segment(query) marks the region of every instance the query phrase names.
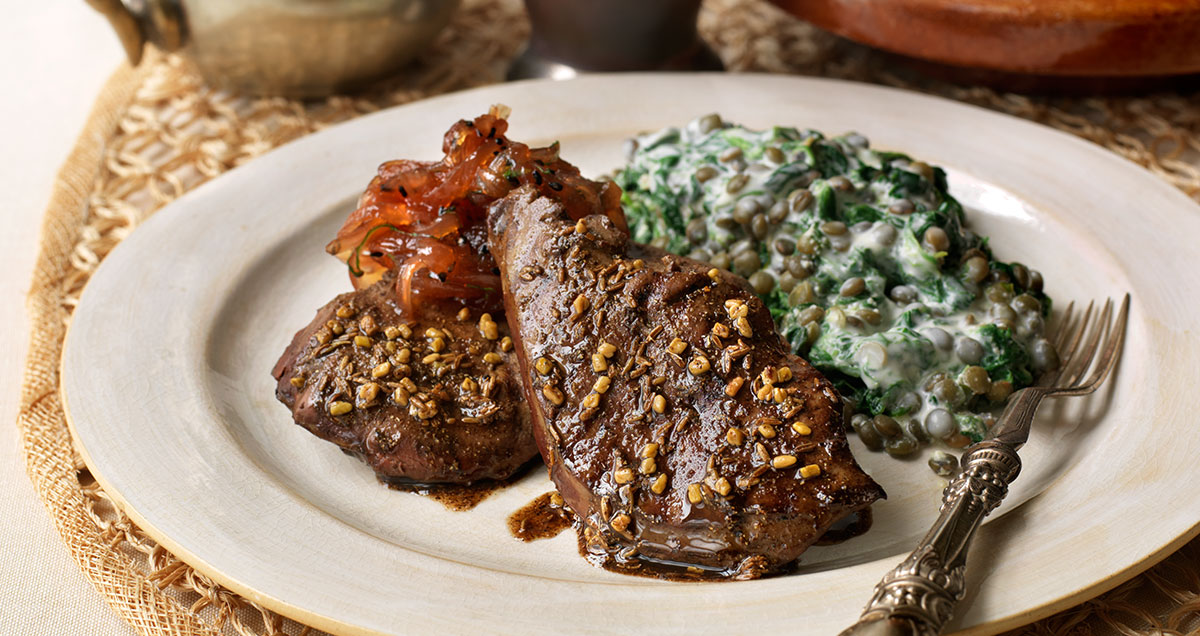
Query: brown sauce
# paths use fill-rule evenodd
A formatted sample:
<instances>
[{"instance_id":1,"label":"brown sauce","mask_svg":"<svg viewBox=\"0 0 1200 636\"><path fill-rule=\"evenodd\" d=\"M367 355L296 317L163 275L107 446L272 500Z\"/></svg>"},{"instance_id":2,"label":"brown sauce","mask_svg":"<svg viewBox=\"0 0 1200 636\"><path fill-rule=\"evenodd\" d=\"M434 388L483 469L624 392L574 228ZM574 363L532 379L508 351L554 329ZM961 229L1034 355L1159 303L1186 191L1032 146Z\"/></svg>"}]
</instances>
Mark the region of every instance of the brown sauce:
<instances>
[{"instance_id":1,"label":"brown sauce","mask_svg":"<svg viewBox=\"0 0 1200 636\"><path fill-rule=\"evenodd\" d=\"M448 509L456 511L464 511L472 509L492 494L508 484L495 481L487 483L464 486L454 486L435 489L420 493L442 504Z\"/></svg>"},{"instance_id":2,"label":"brown sauce","mask_svg":"<svg viewBox=\"0 0 1200 636\"><path fill-rule=\"evenodd\" d=\"M516 538L526 542L555 537L571 525L571 518L563 506L561 497L555 492L546 492L508 517L508 527L511 534Z\"/></svg>"},{"instance_id":3,"label":"brown sauce","mask_svg":"<svg viewBox=\"0 0 1200 636\"><path fill-rule=\"evenodd\" d=\"M493 493L509 485L511 481L497 481L491 480L465 485L431 484L423 484L400 481L380 480L391 489L406 492L410 492L424 496L439 502L451 511L466 511L475 507Z\"/></svg>"},{"instance_id":4,"label":"brown sauce","mask_svg":"<svg viewBox=\"0 0 1200 636\"><path fill-rule=\"evenodd\" d=\"M834 545L859 536L868 531L872 524L872 512L870 508L866 508L837 522L818 539L815 545L822 546Z\"/></svg>"},{"instance_id":5,"label":"brown sauce","mask_svg":"<svg viewBox=\"0 0 1200 636\"><path fill-rule=\"evenodd\" d=\"M532 466L538 465L539 461L535 458L520 468L511 476L503 480L485 480L469 484L433 484L414 482L408 479L379 477L379 481L391 489L425 496L442 504L448 509L454 511L464 511L471 510L494 493L511 485L522 478Z\"/></svg>"}]
</instances>

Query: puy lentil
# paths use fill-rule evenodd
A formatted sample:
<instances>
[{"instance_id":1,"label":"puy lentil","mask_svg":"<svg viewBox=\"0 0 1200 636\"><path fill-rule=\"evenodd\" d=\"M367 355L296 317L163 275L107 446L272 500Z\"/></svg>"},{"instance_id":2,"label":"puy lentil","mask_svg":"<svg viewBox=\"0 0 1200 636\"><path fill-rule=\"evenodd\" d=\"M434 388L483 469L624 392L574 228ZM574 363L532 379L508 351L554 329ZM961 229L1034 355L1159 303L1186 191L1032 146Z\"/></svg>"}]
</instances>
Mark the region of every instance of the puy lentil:
<instances>
[{"instance_id":1,"label":"puy lentil","mask_svg":"<svg viewBox=\"0 0 1200 636\"><path fill-rule=\"evenodd\" d=\"M884 445L885 451L890 455L896 457L901 457L909 455L916 451L919 445L915 440L909 437L902 436L897 438L887 440Z\"/></svg>"},{"instance_id":2,"label":"puy lentil","mask_svg":"<svg viewBox=\"0 0 1200 636\"><path fill-rule=\"evenodd\" d=\"M926 415L924 423L926 432L932 437L940 439L944 439L957 432L956 424L952 415L945 408L935 408Z\"/></svg>"},{"instance_id":3,"label":"puy lentil","mask_svg":"<svg viewBox=\"0 0 1200 636\"><path fill-rule=\"evenodd\" d=\"M989 310L989 314L994 318L1012 322L1017 319L1017 312L1011 307L1009 305L996 303Z\"/></svg>"},{"instance_id":4,"label":"puy lentil","mask_svg":"<svg viewBox=\"0 0 1200 636\"><path fill-rule=\"evenodd\" d=\"M853 297L863 293L866 289L866 285L864 279L860 277L852 277L843 282L839 291L840 295L844 297Z\"/></svg>"},{"instance_id":5,"label":"puy lentil","mask_svg":"<svg viewBox=\"0 0 1200 636\"><path fill-rule=\"evenodd\" d=\"M791 210L798 213L803 212L811 206L814 200L812 193L805 189L800 189L792 192L788 198L788 203Z\"/></svg>"},{"instance_id":6,"label":"puy lentil","mask_svg":"<svg viewBox=\"0 0 1200 636\"><path fill-rule=\"evenodd\" d=\"M1025 289L1029 288L1030 280L1029 270L1019 263L1012 266L1012 274L1018 287Z\"/></svg>"},{"instance_id":7,"label":"puy lentil","mask_svg":"<svg viewBox=\"0 0 1200 636\"><path fill-rule=\"evenodd\" d=\"M701 117L698 121L698 126L700 131L705 134L712 132L721 128L725 125L720 115L713 113Z\"/></svg>"},{"instance_id":8,"label":"puy lentil","mask_svg":"<svg viewBox=\"0 0 1200 636\"><path fill-rule=\"evenodd\" d=\"M903 216L911 214L915 209L915 208L912 202L906 199L900 199L888 205L888 211L892 214Z\"/></svg>"},{"instance_id":9,"label":"puy lentil","mask_svg":"<svg viewBox=\"0 0 1200 636\"><path fill-rule=\"evenodd\" d=\"M737 174L729 179L726 186L726 191L731 194L739 192L746 186L749 181L749 177L744 174Z\"/></svg>"},{"instance_id":10,"label":"puy lentil","mask_svg":"<svg viewBox=\"0 0 1200 636\"><path fill-rule=\"evenodd\" d=\"M934 452L928 461L928 465L935 474L944 477L948 477L954 474L958 468L958 460L951 454L939 450Z\"/></svg>"},{"instance_id":11,"label":"puy lentil","mask_svg":"<svg viewBox=\"0 0 1200 636\"><path fill-rule=\"evenodd\" d=\"M756 214L761 210L759 202L754 197L744 197L735 204L733 213L733 217L738 223L749 224Z\"/></svg>"},{"instance_id":12,"label":"puy lentil","mask_svg":"<svg viewBox=\"0 0 1200 636\"><path fill-rule=\"evenodd\" d=\"M798 323L803 324L819 321L825 316L825 311L821 306L813 305L802 310L798 317Z\"/></svg>"},{"instance_id":13,"label":"puy lentil","mask_svg":"<svg viewBox=\"0 0 1200 636\"><path fill-rule=\"evenodd\" d=\"M963 370L961 377L962 384L972 391L975 395L985 394L991 389L991 383L986 370L979 366L970 365Z\"/></svg>"},{"instance_id":14,"label":"puy lentil","mask_svg":"<svg viewBox=\"0 0 1200 636\"><path fill-rule=\"evenodd\" d=\"M715 267L721 269L730 270L731 262L729 255L724 252L720 252L713 255L709 262Z\"/></svg>"},{"instance_id":15,"label":"puy lentil","mask_svg":"<svg viewBox=\"0 0 1200 636\"><path fill-rule=\"evenodd\" d=\"M708 235L707 223L703 219L697 218L688 223L686 233L690 242L697 244L701 244L707 239Z\"/></svg>"},{"instance_id":16,"label":"puy lentil","mask_svg":"<svg viewBox=\"0 0 1200 636\"><path fill-rule=\"evenodd\" d=\"M1028 294L1020 294L1013 299L1011 303L1011 307L1018 312L1024 314L1040 314L1042 308L1040 302L1035 298Z\"/></svg>"},{"instance_id":17,"label":"puy lentil","mask_svg":"<svg viewBox=\"0 0 1200 636\"><path fill-rule=\"evenodd\" d=\"M845 234L847 230L845 223L838 221L826 221L819 226L823 233L830 236L839 236Z\"/></svg>"},{"instance_id":18,"label":"puy lentil","mask_svg":"<svg viewBox=\"0 0 1200 636\"><path fill-rule=\"evenodd\" d=\"M988 286L985 290L985 294L988 299L994 303L1007 303L1011 301L1014 296L1010 285L1003 283L995 283Z\"/></svg>"},{"instance_id":19,"label":"puy lentil","mask_svg":"<svg viewBox=\"0 0 1200 636\"><path fill-rule=\"evenodd\" d=\"M975 256L968 259L965 263L965 277L972 283L978 284L984 281L988 276L990 269L987 259L981 256Z\"/></svg>"},{"instance_id":20,"label":"puy lentil","mask_svg":"<svg viewBox=\"0 0 1200 636\"><path fill-rule=\"evenodd\" d=\"M978 341L969 337L961 337L955 343L954 348L956 356L966 365L977 364L982 360L984 353L984 346Z\"/></svg>"},{"instance_id":21,"label":"puy lentil","mask_svg":"<svg viewBox=\"0 0 1200 636\"><path fill-rule=\"evenodd\" d=\"M880 223L872 231L874 241L883 246L891 246L895 241L898 234L896 229L892 226L885 223Z\"/></svg>"},{"instance_id":22,"label":"puy lentil","mask_svg":"<svg viewBox=\"0 0 1200 636\"><path fill-rule=\"evenodd\" d=\"M792 306L796 306L814 302L816 298L812 284L806 280L797 284L789 295L789 301Z\"/></svg>"},{"instance_id":23,"label":"puy lentil","mask_svg":"<svg viewBox=\"0 0 1200 636\"><path fill-rule=\"evenodd\" d=\"M763 270L761 270L751 275L749 279L750 284L758 294L763 295L770 293L775 287L775 281L771 274Z\"/></svg>"},{"instance_id":24,"label":"puy lentil","mask_svg":"<svg viewBox=\"0 0 1200 636\"><path fill-rule=\"evenodd\" d=\"M1032 362L1035 369L1042 372L1051 371L1057 369L1060 363L1057 352L1053 346L1048 340L1041 338L1033 342L1030 351Z\"/></svg>"},{"instance_id":25,"label":"puy lentil","mask_svg":"<svg viewBox=\"0 0 1200 636\"><path fill-rule=\"evenodd\" d=\"M752 250L742 252L735 257L733 263L733 268L736 273L743 276L748 276L757 271L761 268L761 260L757 252Z\"/></svg>"},{"instance_id":26,"label":"puy lentil","mask_svg":"<svg viewBox=\"0 0 1200 636\"><path fill-rule=\"evenodd\" d=\"M1012 383L1006 380L999 380L991 383L987 395L987 399L992 402L1002 402L1008 398L1013 391L1013 387Z\"/></svg>"},{"instance_id":27,"label":"puy lentil","mask_svg":"<svg viewBox=\"0 0 1200 636\"><path fill-rule=\"evenodd\" d=\"M695 171L694 176L697 181L701 183L705 182L719 175L719 173L716 168L709 166L702 166Z\"/></svg>"},{"instance_id":28,"label":"puy lentil","mask_svg":"<svg viewBox=\"0 0 1200 636\"><path fill-rule=\"evenodd\" d=\"M1032 270L1030 271L1029 286L1029 290L1036 292L1040 292L1043 290L1044 282L1042 275L1039 271Z\"/></svg>"},{"instance_id":29,"label":"puy lentil","mask_svg":"<svg viewBox=\"0 0 1200 636\"><path fill-rule=\"evenodd\" d=\"M890 439L902 435L903 431L899 423L893 418L884 414L878 414L872 420L875 429L884 437Z\"/></svg>"},{"instance_id":30,"label":"puy lentil","mask_svg":"<svg viewBox=\"0 0 1200 636\"><path fill-rule=\"evenodd\" d=\"M934 226L927 229L924 235L924 243L935 252L943 252L950 248L950 244L949 237L943 228Z\"/></svg>"},{"instance_id":31,"label":"puy lentil","mask_svg":"<svg viewBox=\"0 0 1200 636\"><path fill-rule=\"evenodd\" d=\"M921 334L928 338L932 343L934 347L940 350L947 351L951 350L954 346L954 341L952 336L945 330L939 327L929 327L922 330Z\"/></svg>"},{"instance_id":32,"label":"puy lentil","mask_svg":"<svg viewBox=\"0 0 1200 636\"><path fill-rule=\"evenodd\" d=\"M916 300L918 296L916 289L907 285L895 285L889 292L889 297L897 303L910 303Z\"/></svg>"},{"instance_id":33,"label":"puy lentil","mask_svg":"<svg viewBox=\"0 0 1200 636\"><path fill-rule=\"evenodd\" d=\"M863 414L856 414L852 419L852 427L869 450L878 451L883 450L883 437L876 429L870 417Z\"/></svg>"},{"instance_id":34,"label":"puy lentil","mask_svg":"<svg viewBox=\"0 0 1200 636\"><path fill-rule=\"evenodd\" d=\"M786 259L785 264L787 271L797 279L804 279L811 275L811 270L802 256L797 254L793 254ZM792 250L795 250L796 245L795 241L791 241Z\"/></svg>"},{"instance_id":35,"label":"puy lentil","mask_svg":"<svg viewBox=\"0 0 1200 636\"><path fill-rule=\"evenodd\" d=\"M854 189L853 183L845 177L840 175L832 177L828 180L829 185L836 190L844 192L848 192Z\"/></svg>"},{"instance_id":36,"label":"puy lentil","mask_svg":"<svg viewBox=\"0 0 1200 636\"><path fill-rule=\"evenodd\" d=\"M770 229L770 225L765 214L759 213L752 218L750 226L751 232L757 240L762 241L766 239Z\"/></svg>"},{"instance_id":37,"label":"puy lentil","mask_svg":"<svg viewBox=\"0 0 1200 636\"><path fill-rule=\"evenodd\" d=\"M767 213L769 222L773 225L777 225L785 220L789 212L789 209L785 201L777 201L770 205Z\"/></svg>"},{"instance_id":38,"label":"puy lentil","mask_svg":"<svg viewBox=\"0 0 1200 636\"><path fill-rule=\"evenodd\" d=\"M920 444L929 443L931 440L920 421L916 419L906 419L902 426L907 436L912 438Z\"/></svg>"}]
</instances>

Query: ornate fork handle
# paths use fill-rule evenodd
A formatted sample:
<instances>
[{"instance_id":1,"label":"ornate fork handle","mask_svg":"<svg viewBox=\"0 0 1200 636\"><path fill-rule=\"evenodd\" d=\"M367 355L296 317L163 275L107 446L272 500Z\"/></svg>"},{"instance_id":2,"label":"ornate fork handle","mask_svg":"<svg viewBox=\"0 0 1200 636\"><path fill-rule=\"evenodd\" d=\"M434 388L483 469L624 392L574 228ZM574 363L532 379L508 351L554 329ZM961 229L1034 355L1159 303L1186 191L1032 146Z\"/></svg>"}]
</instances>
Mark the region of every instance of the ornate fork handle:
<instances>
[{"instance_id":1,"label":"ornate fork handle","mask_svg":"<svg viewBox=\"0 0 1200 636\"><path fill-rule=\"evenodd\" d=\"M1008 486L1020 472L1021 462L1015 449L1007 443L993 439L974 444L963 456L961 470L945 489L939 518L919 545L908 557L881 580L859 621L841 636L888 635L938 635L965 592L964 574L967 550L984 517L999 505L1008 492Z\"/></svg>"},{"instance_id":2,"label":"ornate fork handle","mask_svg":"<svg viewBox=\"0 0 1200 636\"><path fill-rule=\"evenodd\" d=\"M916 549L875 587L874 594L857 623L843 632L842 636L898 636L939 634L965 592L965 567L967 550L984 518L999 505L1022 467L1017 451L1028 440L1034 414L1043 398L1056 395L1084 395L1094 392L1110 373L1122 350L1131 297L1127 293L1114 315L1112 299L1106 301L1095 326L1090 326L1094 304L1090 304L1078 323L1071 320L1074 303L1068 306L1054 344L1065 362L1043 376L1041 386L1027 387L1013 394L992 433L992 438L973 445L963 456L961 470L943 492L943 501L937 521ZM1091 374L1084 380L1084 373L1091 367Z\"/></svg>"}]
</instances>

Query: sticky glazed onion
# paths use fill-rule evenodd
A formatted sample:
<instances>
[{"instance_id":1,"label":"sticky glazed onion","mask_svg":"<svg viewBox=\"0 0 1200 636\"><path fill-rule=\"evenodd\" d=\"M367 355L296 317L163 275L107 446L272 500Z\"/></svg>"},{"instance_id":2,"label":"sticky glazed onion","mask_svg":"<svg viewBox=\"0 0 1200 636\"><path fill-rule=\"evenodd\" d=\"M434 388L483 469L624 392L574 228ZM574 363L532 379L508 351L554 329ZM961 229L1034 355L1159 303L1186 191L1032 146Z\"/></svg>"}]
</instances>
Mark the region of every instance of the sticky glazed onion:
<instances>
[{"instance_id":1,"label":"sticky glazed onion","mask_svg":"<svg viewBox=\"0 0 1200 636\"><path fill-rule=\"evenodd\" d=\"M443 143L444 158L435 162L400 160L383 163L354 210L326 250L347 264L354 286L360 290L378 281L386 270L397 269L396 292L405 309L416 310L424 303L452 300L488 311L501 311L500 286L493 259L486 249L486 218L488 206L518 187L529 186L565 205L572 218L580 218L598 207L621 229L627 228L620 206L621 191L612 181L598 182L582 177L577 168L558 157L558 143L536 149L506 138L508 108L497 105L473 121L460 120L446 133Z\"/></svg>"}]
</instances>

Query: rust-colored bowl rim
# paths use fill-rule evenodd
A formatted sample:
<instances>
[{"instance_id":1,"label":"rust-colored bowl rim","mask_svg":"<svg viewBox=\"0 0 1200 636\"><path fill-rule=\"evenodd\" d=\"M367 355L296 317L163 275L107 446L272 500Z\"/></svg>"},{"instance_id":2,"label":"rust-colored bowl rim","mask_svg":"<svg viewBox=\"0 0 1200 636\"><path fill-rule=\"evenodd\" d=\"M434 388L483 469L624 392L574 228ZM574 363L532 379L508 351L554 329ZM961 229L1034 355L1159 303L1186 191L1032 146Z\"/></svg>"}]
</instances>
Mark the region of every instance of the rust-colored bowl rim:
<instances>
[{"instance_id":1,"label":"rust-colored bowl rim","mask_svg":"<svg viewBox=\"0 0 1200 636\"><path fill-rule=\"evenodd\" d=\"M859 43L907 56L948 65L1014 73L1085 77L1144 77L1200 73L1200 1L1188 0L919 0L771 0L774 4L815 25Z\"/></svg>"}]
</instances>

